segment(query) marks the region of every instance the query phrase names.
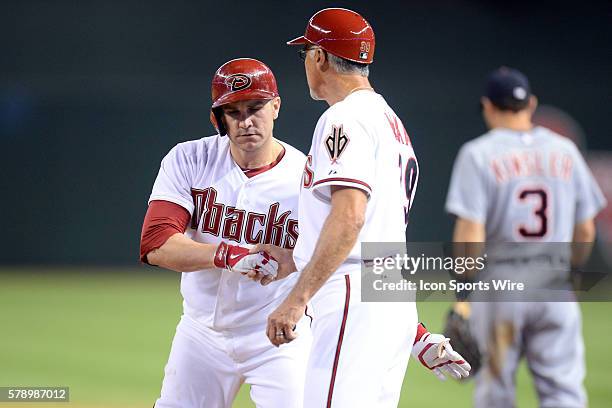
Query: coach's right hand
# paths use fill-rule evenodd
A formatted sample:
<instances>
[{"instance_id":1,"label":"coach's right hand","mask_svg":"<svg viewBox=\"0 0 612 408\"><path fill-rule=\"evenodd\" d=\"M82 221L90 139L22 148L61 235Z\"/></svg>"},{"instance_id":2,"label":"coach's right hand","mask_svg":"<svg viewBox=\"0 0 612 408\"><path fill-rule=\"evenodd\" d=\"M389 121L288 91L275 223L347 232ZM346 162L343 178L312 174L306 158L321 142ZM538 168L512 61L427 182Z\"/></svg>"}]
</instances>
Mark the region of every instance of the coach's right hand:
<instances>
[{"instance_id":1,"label":"coach's right hand","mask_svg":"<svg viewBox=\"0 0 612 408\"><path fill-rule=\"evenodd\" d=\"M293 260L293 250L287 249L269 244L257 244L250 249L250 254L261 252L269 254L274 259L278 262L278 270L276 276L269 275L263 276L258 273L251 272L246 275L251 278L259 281L264 286L272 282L273 281L282 279L288 276L297 270L296 266Z\"/></svg>"}]
</instances>

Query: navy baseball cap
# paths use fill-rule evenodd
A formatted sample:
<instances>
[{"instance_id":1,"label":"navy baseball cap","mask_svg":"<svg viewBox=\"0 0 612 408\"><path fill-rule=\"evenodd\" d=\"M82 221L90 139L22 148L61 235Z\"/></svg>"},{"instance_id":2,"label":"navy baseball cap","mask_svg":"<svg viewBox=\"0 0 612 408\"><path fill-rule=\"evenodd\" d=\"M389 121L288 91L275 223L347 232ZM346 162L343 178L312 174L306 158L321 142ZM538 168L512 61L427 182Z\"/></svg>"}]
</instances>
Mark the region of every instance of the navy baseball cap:
<instances>
[{"instance_id":1,"label":"navy baseball cap","mask_svg":"<svg viewBox=\"0 0 612 408\"><path fill-rule=\"evenodd\" d=\"M530 85L526 76L518 70L507 67L500 67L489 74L486 82L484 96L488 98L497 108L504 110L511 110L516 112L526 108L528 106L531 93Z\"/></svg>"}]
</instances>

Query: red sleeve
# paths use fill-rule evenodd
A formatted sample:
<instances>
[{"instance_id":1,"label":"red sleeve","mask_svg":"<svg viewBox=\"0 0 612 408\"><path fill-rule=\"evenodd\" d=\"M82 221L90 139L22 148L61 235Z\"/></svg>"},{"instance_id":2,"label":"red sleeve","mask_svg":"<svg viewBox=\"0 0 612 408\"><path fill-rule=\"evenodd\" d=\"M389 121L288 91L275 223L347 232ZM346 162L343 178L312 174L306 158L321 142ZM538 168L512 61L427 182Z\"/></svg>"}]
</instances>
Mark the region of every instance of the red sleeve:
<instances>
[{"instance_id":1,"label":"red sleeve","mask_svg":"<svg viewBox=\"0 0 612 408\"><path fill-rule=\"evenodd\" d=\"M191 218L191 214L186 209L179 205L171 202L159 200L155 200L150 203L144 220L141 234L140 251L140 258L141 262L148 263L147 258L147 254L151 251L160 247L173 235L177 233L184 233Z\"/></svg>"}]
</instances>

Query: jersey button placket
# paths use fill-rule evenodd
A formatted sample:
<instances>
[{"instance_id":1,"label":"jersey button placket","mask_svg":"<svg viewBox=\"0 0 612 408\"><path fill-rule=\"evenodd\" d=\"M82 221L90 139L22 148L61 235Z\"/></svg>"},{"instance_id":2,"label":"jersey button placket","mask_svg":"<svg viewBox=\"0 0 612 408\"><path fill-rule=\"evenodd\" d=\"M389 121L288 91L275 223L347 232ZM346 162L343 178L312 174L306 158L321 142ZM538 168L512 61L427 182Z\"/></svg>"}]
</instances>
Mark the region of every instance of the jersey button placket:
<instances>
[{"instance_id":1,"label":"jersey button placket","mask_svg":"<svg viewBox=\"0 0 612 408\"><path fill-rule=\"evenodd\" d=\"M244 208L248 207L250 205L250 201L248 198L247 191L249 188L250 183L247 181L243 186L240 192L239 197L239 205Z\"/></svg>"}]
</instances>

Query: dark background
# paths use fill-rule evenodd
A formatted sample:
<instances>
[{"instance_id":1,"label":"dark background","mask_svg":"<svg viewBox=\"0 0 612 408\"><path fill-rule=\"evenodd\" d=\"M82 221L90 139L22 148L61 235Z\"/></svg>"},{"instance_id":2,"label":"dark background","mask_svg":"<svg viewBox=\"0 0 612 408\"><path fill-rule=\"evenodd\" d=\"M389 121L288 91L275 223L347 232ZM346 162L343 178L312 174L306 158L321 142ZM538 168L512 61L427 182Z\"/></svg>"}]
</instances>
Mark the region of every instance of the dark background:
<instances>
[{"instance_id":1,"label":"dark background","mask_svg":"<svg viewBox=\"0 0 612 408\"><path fill-rule=\"evenodd\" d=\"M570 113L584 128L589 149L612 150L611 96L612 86L612 14L609 6L581 1L566 9L558 3L429 1L391 2L197 1L2 1L0 8L0 146L2 157L0 179L3 232L0 236L0 264L136 264L140 230L150 190L163 155L178 142L210 135L214 131L208 120L210 81L215 70L229 59L252 56L267 63L275 73L284 104L274 135L307 152L315 122L327 106L309 99L303 68L295 50L283 43L303 33L308 18L321 7L346 6L363 14L375 28L377 42L375 62L371 69L371 82L403 119L421 163L421 178L411 215L410 240L449 240L453 221L442 210L453 160L460 144L486 131L477 109L484 76L500 64L516 67L526 73L541 103L555 105Z\"/></svg>"}]
</instances>

